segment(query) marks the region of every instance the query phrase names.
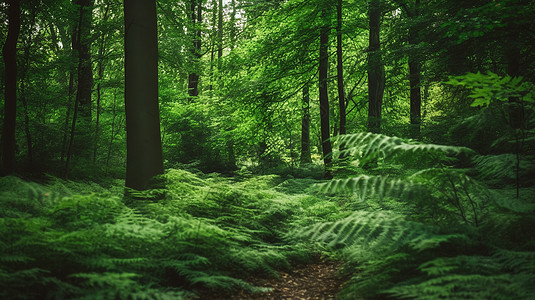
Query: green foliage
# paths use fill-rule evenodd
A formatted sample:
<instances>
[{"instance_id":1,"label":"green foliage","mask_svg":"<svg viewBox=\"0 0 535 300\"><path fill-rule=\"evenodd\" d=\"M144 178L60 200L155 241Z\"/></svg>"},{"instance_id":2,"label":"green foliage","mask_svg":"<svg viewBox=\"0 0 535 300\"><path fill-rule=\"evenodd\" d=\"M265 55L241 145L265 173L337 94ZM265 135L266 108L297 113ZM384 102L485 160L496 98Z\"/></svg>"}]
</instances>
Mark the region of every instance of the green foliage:
<instances>
[{"instance_id":1,"label":"green foliage","mask_svg":"<svg viewBox=\"0 0 535 300\"><path fill-rule=\"evenodd\" d=\"M520 98L524 101L530 103L535 102L534 87L532 83L524 80L521 76L517 77L506 76L502 77L492 72L485 74L479 73L468 73L465 75L452 77L446 83L453 86L462 86L470 90L470 95L468 96L474 100L471 106L477 107L480 106L487 106L493 101L508 101L510 97Z\"/></svg>"},{"instance_id":2,"label":"green foliage","mask_svg":"<svg viewBox=\"0 0 535 300\"><path fill-rule=\"evenodd\" d=\"M474 152L470 148L443 145L418 143L411 140L406 140L396 137L392 137L380 134L369 133L363 132L364 133L351 134L338 136L332 139L338 146L342 150L338 151L335 157L351 157L359 162L361 166L379 159L398 161L404 162L405 164L411 161L421 161L446 159L448 155L458 155L462 153L470 154Z\"/></svg>"},{"instance_id":3,"label":"green foliage","mask_svg":"<svg viewBox=\"0 0 535 300\"><path fill-rule=\"evenodd\" d=\"M353 167L357 175L320 184L320 191L327 193L345 193L353 196L353 201L370 205L333 221L322 222L294 229L290 234L291 238L303 239L322 244L336 252L348 262L343 271L351 278L338 296L342 299L353 299L364 296L373 298L382 295L398 298L433 299L501 299L505 298L526 299L533 294L534 273L530 259L533 255L532 235L519 228L533 226L533 200L525 197L516 200L513 194L489 190L484 183L472 176L477 174L480 179L504 178L511 172L502 156L475 156L469 148L420 143L377 134L363 133L337 137L336 142L344 149L334 156L342 157L345 164L365 166L364 170ZM474 156L473 163L467 163L468 155ZM521 251L504 250L517 248Z\"/></svg>"},{"instance_id":4,"label":"green foliage","mask_svg":"<svg viewBox=\"0 0 535 300\"><path fill-rule=\"evenodd\" d=\"M136 200L127 206L123 202L123 189L114 187L105 189L97 185L68 182L53 178L45 185L29 183L14 177L5 177L0 180L0 204L3 209L0 218L0 298L24 299L40 297L87 299L177 299L190 298L199 290L211 290L228 293L238 290L261 292L267 289L254 286L244 280L251 275L277 276L277 270L289 269L291 262L305 262L312 256L312 246L284 242L285 234L294 224L320 216L340 213L340 205L328 206L330 200L297 193L289 196L272 188L281 181L277 176L265 176L237 182L217 176L199 176L183 170L170 170L160 179L166 181L165 193L155 193L162 197L158 201ZM143 197L154 194L149 190Z\"/></svg>"},{"instance_id":5,"label":"green foliage","mask_svg":"<svg viewBox=\"0 0 535 300\"><path fill-rule=\"evenodd\" d=\"M308 239L324 243L329 247L336 248L351 247L358 244L359 246L374 249L387 249L391 251L412 241L419 241L432 234L433 229L427 227L420 223L407 221L402 216L389 212L378 212L356 211L346 218L333 222L318 223L307 227L297 229L290 235L295 237ZM424 248L421 242L414 245L419 249Z\"/></svg>"}]
</instances>

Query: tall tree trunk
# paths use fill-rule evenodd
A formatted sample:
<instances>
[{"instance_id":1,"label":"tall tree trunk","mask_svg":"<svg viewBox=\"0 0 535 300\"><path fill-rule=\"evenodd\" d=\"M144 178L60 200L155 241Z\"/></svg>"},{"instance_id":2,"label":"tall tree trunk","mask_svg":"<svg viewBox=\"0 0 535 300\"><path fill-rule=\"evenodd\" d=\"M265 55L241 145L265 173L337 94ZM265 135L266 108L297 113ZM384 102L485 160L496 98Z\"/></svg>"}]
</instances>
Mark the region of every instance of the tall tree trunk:
<instances>
[{"instance_id":1,"label":"tall tree trunk","mask_svg":"<svg viewBox=\"0 0 535 300\"><path fill-rule=\"evenodd\" d=\"M81 137L79 142L80 153L90 148L89 130L91 119L91 95L93 82L92 67L90 52L91 45L90 38L90 30L92 19L93 0L75 0L75 4L79 5L79 17L77 31L76 48L78 52L77 89L72 121L69 143L66 158L64 173L66 179L69 175L71 159L74 151L74 143L76 126L79 114L81 120L79 128L81 129L78 135Z\"/></svg>"},{"instance_id":2,"label":"tall tree trunk","mask_svg":"<svg viewBox=\"0 0 535 300\"><path fill-rule=\"evenodd\" d=\"M422 99L421 92L421 63L415 55L410 53L408 57L410 93L410 134L412 138L418 139L420 138L421 124L422 117L421 112ZM408 39L409 45L413 46L417 45L419 41L418 34L414 28L409 28ZM416 18L419 16L420 0L416 0L414 4L413 12L406 11L410 18Z\"/></svg>"},{"instance_id":3,"label":"tall tree trunk","mask_svg":"<svg viewBox=\"0 0 535 300\"><path fill-rule=\"evenodd\" d=\"M17 97L16 93L17 85L17 65L16 58L17 44L20 31L21 19L20 0L10 0L8 10L8 32L6 40L2 50L3 60L5 65L4 114L4 120L2 132L2 175L7 175L15 172L15 160L16 142L15 138L16 122L16 107Z\"/></svg>"},{"instance_id":4,"label":"tall tree trunk","mask_svg":"<svg viewBox=\"0 0 535 300\"><path fill-rule=\"evenodd\" d=\"M218 15L218 41L217 39L218 45L218 67L221 68L221 60L223 53L223 1L219 0Z\"/></svg>"},{"instance_id":5,"label":"tall tree trunk","mask_svg":"<svg viewBox=\"0 0 535 300\"><path fill-rule=\"evenodd\" d=\"M339 109L340 116L339 125L339 134L346 134L346 115L345 94L344 89L343 66L342 38L342 0L337 0L337 25L336 29L337 33L337 81L338 87Z\"/></svg>"},{"instance_id":6,"label":"tall tree trunk","mask_svg":"<svg viewBox=\"0 0 535 300\"><path fill-rule=\"evenodd\" d=\"M75 70L74 66L70 63L69 69L68 92L68 97L66 105L67 107L63 135L61 153L61 163L65 162L65 158L68 152L68 148L69 124L72 106L72 101L74 94L74 76ZM77 44L76 40L77 32L76 26L73 26L71 36L71 54L73 57L76 50L77 52Z\"/></svg>"},{"instance_id":7,"label":"tall tree trunk","mask_svg":"<svg viewBox=\"0 0 535 300\"><path fill-rule=\"evenodd\" d=\"M126 187L138 190L150 188L151 178L163 173L163 161L160 131L158 93L158 55L156 0L124 0L125 38L125 100L127 139Z\"/></svg>"},{"instance_id":8,"label":"tall tree trunk","mask_svg":"<svg viewBox=\"0 0 535 300\"><path fill-rule=\"evenodd\" d=\"M191 0L190 5L190 14L192 25L192 33L193 47L191 50L193 61L194 70L198 68L199 61L201 57L201 37L202 33L200 25L202 21L202 1L196 0ZM199 75L195 72L190 72L188 80L188 93L190 97L195 97L199 95L198 85L199 81Z\"/></svg>"},{"instance_id":9,"label":"tall tree trunk","mask_svg":"<svg viewBox=\"0 0 535 300\"><path fill-rule=\"evenodd\" d=\"M218 36L218 31L217 27L218 19L218 0L213 0L212 3L212 25L211 42L210 71L210 81L209 90L211 91L213 90L214 72L214 65L216 46L216 39Z\"/></svg>"},{"instance_id":10,"label":"tall tree trunk","mask_svg":"<svg viewBox=\"0 0 535 300\"><path fill-rule=\"evenodd\" d=\"M90 123L91 119L91 96L93 84L93 78L91 58L91 38L90 36L92 21L93 0L75 0L75 3L80 6L80 11L78 31L78 55L79 61L78 84L77 92L79 98L80 110L79 112L84 122Z\"/></svg>"},{"instance_id":11,"label":"tall tree trunk","mask_svg":"<svg viewBox=\"0 0 535 300\"><path fill-rule=\"evenodd\" d=\"M303 101L302 105L303 109L302 121L301 141L301 149L300 162L301 166L308 164L312 162L311 158L310 139L310 97L308 84L303 87Z\"/></svg>"},{"instance_id":12,"label":"tall tree trunk","mask_svg":"<svg viewBox=\"0 0 535 300\"><path fill-rule=\"evenodd\" d=\"M370 132L381 133L382 106L385 83L385 73L380 46L380 27L382 11L380 5L380 0L369 0L369 38L368 61L368 129Z\"/></svg>"},{"instance_id":13,"label":"tall tree trunk","mask_svg":"<svg viewBox=\"0 0 535 300\"><path fill-rule=\"evenodd\" d=\"M330 28L327 13L324 9L322 12L322 19L325 24L321 27L320 32L319 63L319 90L320 112L322 148L325 170L325 178L332 178L332 172L331 167L332 157L331 159L332 147L330 137L329 107L327 81L328 81L328 48Z\"/></svg>"}]
</instances>

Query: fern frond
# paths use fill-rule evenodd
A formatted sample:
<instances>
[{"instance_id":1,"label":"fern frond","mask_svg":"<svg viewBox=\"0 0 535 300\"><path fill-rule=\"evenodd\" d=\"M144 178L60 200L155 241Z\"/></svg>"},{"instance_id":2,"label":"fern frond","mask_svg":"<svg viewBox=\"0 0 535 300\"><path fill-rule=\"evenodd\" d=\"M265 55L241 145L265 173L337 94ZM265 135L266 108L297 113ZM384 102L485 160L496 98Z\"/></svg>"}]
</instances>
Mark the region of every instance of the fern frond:
<instances>
[{"instance_id":1,"label":"fern frond","mask_svg":"<svg viewBox=\"0 0 535 300\"><path fill-rule=\"evenodd\" d=\"M358 195L359 199L365 199L369 197L373 197L382 198L386 196L399 197L410 188L415 186L407 181L391 178L387 176L371 176L362 174L356 177L344 179L335 179L319 185L321 191L327 193L334 193L347 192Z\"/></svg>"},{"instance_id":2,"label":"fern frond","mask_svg":"<svg viewBox=\"0 0 535 300\"><path fill-rule=\"evenodd\" d=\"M511 182L516 178L516 171L517 158L515 154L501 154L497 155L493 155L477 156L472 159L476 168L480 173L482 178L487 179L505 180ZM522 178L527 176L535 170L535 164L532 159L522 157L519 163L519 174Z\"/></svg>"},{"instance_id":3,"label":"fern frond","mask_svg":"<svg viewBox=\"0 0 535 300\"><path fill-rule=\"evenodd\" d=\"M303 238L324 243L331 247L337 248L350 246L358 243L362 245L366 245L393 250L418 237L424 236L428 236L432 233L433 229L420 223L407 221L402 216L389 212L374 212L358 211L345 218L335 222L330 222L320 223L295 230L290 236L297 238Z\"/></svg>"},{"instance_id":4,"label":"fern frond","mask_svg":"<svg viewBox=\"0 0 535 300\"><path fill-rule=\"evenodd\" d=\"M523 272L530 273L535 276L535 252L513 251L500 249L492 256L498 261L508 270L515 273L519 273Z\"/></svg>"},{"instance_id":5,"label":"fern frond","mask_svg":"<svg viewBox=\"0 0 535 300\"><path fill-rule=\"evenodd\" d=\"M334 154L335 158L344 157L353 157L359 160L361 165L379 158L390 159L394 159L401 162L408 160L421 159L425 157L445 159L447 155L457 155L461 153L471 154L475 151L465 147L418 143L412 140L406 140L396 137L392 137L380 134L376 134L367 132L369 133L361 133L346 135L341 135L333 138L334 143L339 146L341 150Z\"/></svg>"},{"instance_id":6,"label":"fern frond","mask_svg":"<svg viewBox=\"0 0 535 300\"><path fill-rule=\"evenodd\" d=\"M527 214L531 213L535 211L535 203L533 198L531 198L526 192L526 197L522 197L522 193L520 198L516 198L515 191L512 190L510 191L502 189L500 190L490 190L489 193L491 199L497 207L519 214ZM533 193L533 189L527 189L527 191Z\"/></svg>"},{"instance_id":7,"label":"fern frond","mask_svg":"<svg viewBox=\"0 0 535 300\"><path fill-rule=\"evenodd\" d=\"M400 298L421 299L517 299L527 299L525 293L520 293L516 281L515 277L507 274L490 276L475 274L467 275L447 275L428 280L417 284L399 285L385 291L384 293Z\"/></svg>"}]
</instances>

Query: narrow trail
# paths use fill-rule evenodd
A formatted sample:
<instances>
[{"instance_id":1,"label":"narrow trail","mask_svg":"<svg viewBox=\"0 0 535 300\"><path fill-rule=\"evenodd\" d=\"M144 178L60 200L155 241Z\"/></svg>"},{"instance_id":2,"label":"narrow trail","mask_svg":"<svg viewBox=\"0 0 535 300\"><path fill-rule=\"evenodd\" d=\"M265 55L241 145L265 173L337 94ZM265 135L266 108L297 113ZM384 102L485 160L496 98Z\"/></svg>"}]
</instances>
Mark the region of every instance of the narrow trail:
<instances>
[{"instance_id":1,"label":"narrow trail","mask_svg":"<svg viewBox=\"0 0 535 300\"><path fill-rule=\"evenodd\" d=\"M320 261L297 268L289 272L279 272L279 278L265 279L251 279L252 283L257 286L272 288L272 291L265 293L257 293L253 294L242 291L236 294L223 296L211 295L207 298L202 299L256 300L263 299L287 299L304 300L335 299L336 294L340 291L343 280L337 276L337 272L341 267L340 263Z\"/></svg>"}]
</instances>

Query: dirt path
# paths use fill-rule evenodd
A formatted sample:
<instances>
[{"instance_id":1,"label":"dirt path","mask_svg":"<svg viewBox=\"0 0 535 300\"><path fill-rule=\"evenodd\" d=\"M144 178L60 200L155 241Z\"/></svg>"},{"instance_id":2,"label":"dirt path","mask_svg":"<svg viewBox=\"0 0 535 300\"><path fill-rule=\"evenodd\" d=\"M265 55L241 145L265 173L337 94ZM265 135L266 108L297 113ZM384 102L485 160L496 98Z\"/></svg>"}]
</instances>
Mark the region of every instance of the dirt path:
<instances>
[{"instance_id":1,"label":"dirt path","mask_svg":"<svg viewBox=\"0 0 535 300\"><path fill-rule=\"evenodd\" d=\"M259 294L253 294L242 292L229 296L218 296L212 295L206 299L252 300L265 299L293 299L297 300L312 299L335 299L336 295L340 290L343 280L338 278L336 274L340 267L340 264L322 261L304 266L296 269L288 273L282 271L279 278L271 279L254 279L252 283L257 286L268 287L274 289L270 292Z\"/></svg>"}]
</instances>

